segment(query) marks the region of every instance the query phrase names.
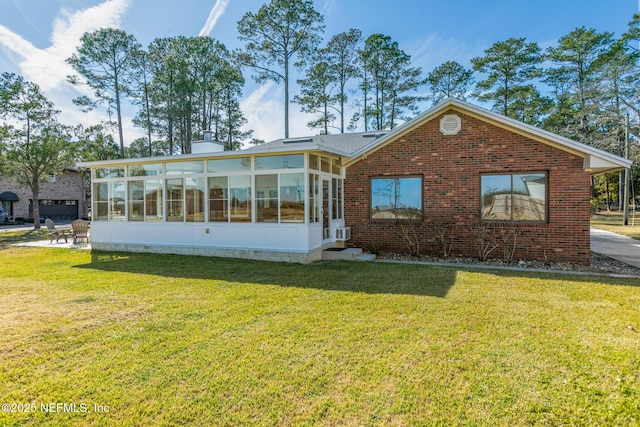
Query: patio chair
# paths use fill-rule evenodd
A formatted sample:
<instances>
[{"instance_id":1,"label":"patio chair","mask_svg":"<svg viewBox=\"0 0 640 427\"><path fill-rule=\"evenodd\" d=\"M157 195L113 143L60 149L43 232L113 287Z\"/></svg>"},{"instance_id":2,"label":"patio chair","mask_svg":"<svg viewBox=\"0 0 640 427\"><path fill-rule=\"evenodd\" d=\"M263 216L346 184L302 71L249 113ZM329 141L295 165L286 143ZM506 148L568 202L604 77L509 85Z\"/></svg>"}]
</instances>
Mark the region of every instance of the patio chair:
<instances>
[{"instance_id":1,"label":"patio chair","mask_svg":"<svg viewBox=\"0 0 640 427\"><path fill-rule=\"evenodd\" d=\"M81 219L74 220L71 225L73 236L73 244L75 245L80 240L84 240L85 243L89 244L89 223Z\"/></svg>"},{"instance_id":2,"label":"patio chair","mask_svg":"<svg viewBox=\"0 0 640 427\"><path fill-rule=\"evenodd\" d=\"M57 243L60 239L64 238L66 244L67 243L68 243L67 237L68 237L67 231L63 230L56 229L54 222L50 219L47 218L45 221L45 224L48 229L51 233L51 238L50 243L52 243L54 238L55 238Z\"/></svg>"}]
</instances>

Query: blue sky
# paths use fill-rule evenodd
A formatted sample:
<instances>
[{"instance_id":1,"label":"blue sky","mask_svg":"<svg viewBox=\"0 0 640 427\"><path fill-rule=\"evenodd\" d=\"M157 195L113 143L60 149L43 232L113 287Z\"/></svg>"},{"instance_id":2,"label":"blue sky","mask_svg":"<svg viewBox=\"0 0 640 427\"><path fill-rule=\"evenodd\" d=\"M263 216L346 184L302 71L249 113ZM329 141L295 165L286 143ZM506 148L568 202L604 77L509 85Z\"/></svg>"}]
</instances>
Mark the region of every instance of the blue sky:
<instances>
[{"instance_id":1,"label":"blue sky","mask_svg":"<svg viewBox=\"0 0 640 427\"><path fill-rule=\"evenodd\" d=\"M395 2L372 0L314 0L315 8L325 16L325 39L354 27L362 30L364 37L374 33L388 34L412 59L414 66L421 67L425 75L435 67L448 60L455 60L470 69L470 58L480 55L494 43L512 37L526 37L528 41L535 41L543 48L554 45L559 38L580 26L621 35L640 6L640 0L447 0L399 0ZM74 53L82 33L107 26L120 28L136 37L145 46L156 37L211 35L231 49L242 47L237 38L237 23L247 11L257 11L264 0L0 0L0 72L15 72L40 85L47 95L63 113L62 121L68 124L95 124L107 118L103 110L83 114L70 100L81 93L67 84L65 76L72 72L63 60ZM241 105L255 137L269 141L283 136L283 87L272 84L255 85L247 69L245 76L247 80ZM306 126L307 117L293 104L290 109L291 137L314 134ZM135 112L132 107L125 110L125 138L128 142L143 134L129 123ZM294 84L292 94L298 93Z\"/></svg>"}]
</instances>

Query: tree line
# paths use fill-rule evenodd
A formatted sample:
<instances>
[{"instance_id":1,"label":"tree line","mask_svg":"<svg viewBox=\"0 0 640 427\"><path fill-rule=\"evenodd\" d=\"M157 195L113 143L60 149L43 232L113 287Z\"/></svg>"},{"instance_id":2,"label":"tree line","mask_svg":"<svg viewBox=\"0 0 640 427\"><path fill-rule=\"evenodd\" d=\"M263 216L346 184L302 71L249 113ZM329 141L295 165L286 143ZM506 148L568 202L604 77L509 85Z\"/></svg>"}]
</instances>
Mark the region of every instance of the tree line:
<instances>
[{"instance_id":1,"label":"tree line","mask_svg":"<svg viewBox=\"0 0 640 427\"><path fill-rule=\"evenodd\" d=\"M88 87L92 95L75 98L74 103L85 112L102 104L110 117L102 123L87 128L62 126L57 120L58 112L37 86L12 73L3 73L0 80L0 116L6 120L0 129L0 165L34 188L57 166L71 159L94 160L190 153L192 140L201 139L203 131L212 130L214 139L233 151L252 138L253 131L243 130L247 122L239 106L247 71L258 84L269 80L284 86L284 137L289 137L289 108L292 103L313 117L306 125L316 133L342 133L355 130L374 131L393 128L416 115L425 102L435 104L449 97L479 102L504 115L617 154L622 154L627 128L635 140L640 134L640 69L639 65L640 15L634 15L626 32L619 37L580 26L559 39L556 45L543 51L538 44L519 37L494 43L466 67L451 59L426 74L411 63L411 58L389 35L373 34L366 37L356 28L325 38L324 16L314 9L312 0L271 0L254 12L247 12L237 24L239 38L245 46L230 52L223 43L206 36L156 38L144 49L134 36L118 29L104 28L83 35L76 52L67 61L77 73L67 78L71 84ZM146 136L124 144L122 109L127 102L137 106L134 124L144 130ZM26 152L54 140L68 144L41 151L39 161L25 159ZM298 93L291 97L294 71L298 72ZM41 166L25 171L25 164L42 162ZM44 162L46 156L60 158L60 162ZM117 132L117 143L110 135Z\"/></svg>"}]
</instances>

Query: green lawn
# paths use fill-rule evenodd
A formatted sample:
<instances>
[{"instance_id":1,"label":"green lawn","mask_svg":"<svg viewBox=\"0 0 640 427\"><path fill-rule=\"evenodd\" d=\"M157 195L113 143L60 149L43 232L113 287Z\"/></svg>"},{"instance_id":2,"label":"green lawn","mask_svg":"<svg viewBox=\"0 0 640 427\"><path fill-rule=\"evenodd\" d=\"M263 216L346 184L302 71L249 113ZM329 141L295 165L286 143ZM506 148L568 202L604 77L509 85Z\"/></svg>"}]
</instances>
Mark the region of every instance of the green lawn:
<instances>
[{"instance_id":1,"label":"green lawn","mask_svg":"<svg viewBox=\"0 0 640 427\"><path fill-rule=\"evenodd\" d=\"M628 220L628 225L623 225L623 212L613 211L611 212L602 212L592 215L591 220L591 226L597 228L613 232L631 237L635 239L640 239L640 212L635 212L635 219L631 211Z\"/></svg>"},{"instance_id":2,"label":"green lawn","mask_svg":"<svg viewBox=\"0 0 640 427\"><path fill-rule=\"evenodd\" d=\"M29 241L33 241L46 240L50 239L51 234L46 227L43 227L39 229L31 229L27 231L0 231L0 245L5 244L17 243Z\"/></svg>"},{"instance_id":3,"label":"green lawn","mask_svg":"<svg viewBox=\"0 0 640 427\"><path fill-rule=\"evenodd\" d=\"M26 404L31 413L0 412L0 425L62 426L69 425L232 425L637 425L640 421L640 280L495 271L474 271L399 264L338 262L298 265L168 255L105 253L63 249L0 247L0 403Z\"/></svg>"}]
</instances>

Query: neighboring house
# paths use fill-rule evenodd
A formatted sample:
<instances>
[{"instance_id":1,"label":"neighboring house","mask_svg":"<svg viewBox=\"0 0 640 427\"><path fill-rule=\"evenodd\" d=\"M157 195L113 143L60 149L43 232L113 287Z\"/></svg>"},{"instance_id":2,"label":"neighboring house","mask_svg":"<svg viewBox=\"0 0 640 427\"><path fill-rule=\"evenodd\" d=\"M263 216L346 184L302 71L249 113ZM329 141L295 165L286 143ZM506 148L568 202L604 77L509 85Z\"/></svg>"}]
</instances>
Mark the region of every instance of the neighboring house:
<instances>
[{"instance_id":1,"label":"neighboring house","mask_svg":"<svg viewBox=\"0 0 640 427\"><path fill-rule=\"evenodd\" d=\"M514 257L589 264L589 221L590 175L631 167L631 161L539 129L464 102L450 99L391 131L281 139L242 151L198 152L198 143L190 155L82 163L91 169L93 206L92 241L94 249L162 252L304 262L320 261L322 249L344 245L406 252L407 237L420 241L423 252L438 253L437 228L446 227L452 255L477 256L480 244L486 245L490 230L497 246L491 256L500 256L504 237L515 236Z\"/></svg>"},{"instance_id":2,"label":"neighboring house","mask_svg":"<svg viewBox=\"0 0 640 427\"><path fill-rule=\"evenodd\" d=\"M85 177L83 173L75 170L68 169L59 174L52 175L48 181L41 184L39 195L40 203L40 218L63 219L88 218L88 212ZM7 177L0 177L0 202L6 218L33 220L32 192L28 186L18 184L14 179Z\"/></svg>"}]
</instances>

